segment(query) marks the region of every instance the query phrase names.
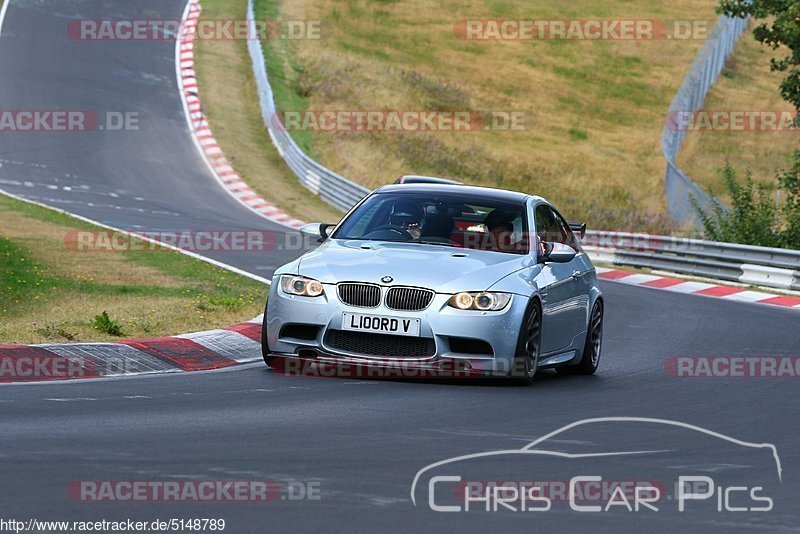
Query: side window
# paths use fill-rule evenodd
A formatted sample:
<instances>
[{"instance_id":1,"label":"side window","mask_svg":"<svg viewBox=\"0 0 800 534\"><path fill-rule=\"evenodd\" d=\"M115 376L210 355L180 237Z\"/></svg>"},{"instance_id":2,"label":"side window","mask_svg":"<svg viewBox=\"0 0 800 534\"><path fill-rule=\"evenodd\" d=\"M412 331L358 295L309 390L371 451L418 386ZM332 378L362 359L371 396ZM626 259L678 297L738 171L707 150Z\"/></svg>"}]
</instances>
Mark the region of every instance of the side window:
<instances>
[{"instance_id":1,"label":"side window","mask_svg":"<svg viewBox=\"0 0 800 534\"><path fill-rule=\"evenodd\" d=\"M540 205L536 208L535 215L536 233L538 238L545 243L564 243L565 238L560 225L553 211L547 205Z\"/></svg>"},{"instance_id":2,"label":"side window","mask_svg":"<svg viewBox=\"0 0 800 534\"><path fill-rule=\"evenodd\" d=\"M556 212L554 213L561 232L565 239L561 242L571 247L578 252L582 251L581 250L579 241L569 227L569 225L564 219L561 215Z\"/></svg>"}]
</instances>

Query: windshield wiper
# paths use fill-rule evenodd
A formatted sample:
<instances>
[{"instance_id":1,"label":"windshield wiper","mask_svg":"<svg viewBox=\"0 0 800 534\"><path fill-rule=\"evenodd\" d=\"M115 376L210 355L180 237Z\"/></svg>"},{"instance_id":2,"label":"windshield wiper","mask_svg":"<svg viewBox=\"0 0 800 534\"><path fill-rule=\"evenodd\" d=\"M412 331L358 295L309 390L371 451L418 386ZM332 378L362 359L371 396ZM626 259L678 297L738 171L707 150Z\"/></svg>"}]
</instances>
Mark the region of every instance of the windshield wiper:
<instances>
[{"instance_id":1,"label":"windshield wiper","mask_svg":"<svg viewBox=\"0 0 800 534\"><path fill-rule=\"evenodd\" d=\"M424 240L420 240L418 241L414 241L412 242L422 244L437 245L451 247L457 247L459 246L448 242L434 241Z\"/></svg>"}]
</instances>

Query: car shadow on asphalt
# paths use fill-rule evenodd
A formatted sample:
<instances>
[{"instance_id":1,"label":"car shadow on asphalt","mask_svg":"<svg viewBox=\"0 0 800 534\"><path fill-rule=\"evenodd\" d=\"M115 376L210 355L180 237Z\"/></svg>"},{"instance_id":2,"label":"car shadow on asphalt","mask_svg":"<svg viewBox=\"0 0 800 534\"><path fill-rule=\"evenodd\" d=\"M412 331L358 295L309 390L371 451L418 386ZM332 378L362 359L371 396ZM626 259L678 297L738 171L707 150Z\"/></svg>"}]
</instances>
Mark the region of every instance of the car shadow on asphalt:
<instances>
[{"instance_id":1,"label":"car shadow on asphalt","mask_svg":"<svg viewBox=\"0 0 800 534\"><path fill-rule=\"evenodd\" d=\"M367 383L407 383L423 385L431 385L455 387L487 387L519 389L528 387L533 388L540 388L558 387L567 382L579 381L583 383L600 383L600 376L584 376L560 374L553 369L540 370L536 375L532 385L521 384L507 378L499 377L451 376L430 377L408 376L382 376L367 372L363 374L355 373L336 374L304 370L300 372L287 372L283 370L264 367L264 373L284 378L307 378L323 380L355 380Z\"/></svg>"}]
</instances>

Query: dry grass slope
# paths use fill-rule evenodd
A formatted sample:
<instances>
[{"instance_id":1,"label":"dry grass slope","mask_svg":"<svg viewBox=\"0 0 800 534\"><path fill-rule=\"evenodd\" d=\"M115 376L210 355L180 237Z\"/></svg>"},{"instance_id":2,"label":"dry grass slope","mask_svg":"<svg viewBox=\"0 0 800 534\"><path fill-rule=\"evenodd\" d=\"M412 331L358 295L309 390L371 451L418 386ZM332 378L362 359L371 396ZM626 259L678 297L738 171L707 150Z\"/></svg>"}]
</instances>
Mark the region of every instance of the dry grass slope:
<instances>
[{"instance_id":1,"label":"dry grass slope","mask_svg":"<svg viewBox=\"0 0 800 534\"><path fill-rule=\"evenodd\" d=\"M554 0L531 3L524 0L348 0L301 0L297 1L257 0L257 17L287 20L322 20L321 40L270 41L268 64L280 109L341 110L522 110L529 118L525 132L388 133L302 133L294 137L325 165L368 186L381 185L404 173L430 173L481 184L539 193L558 203L570 217L587 219L593 227L663 231L671 228L664 215L663 184L664 162L660 146L661 131L669 104L704 40L499 42L459 40L452 29L456 20L497 18L706 20L713 26L715 0L644 1L633 3L623 0L561 2ZM744 143L752 161L760 161L763 154L783 152L764 136L744 140L733 134L729 139L710 139L697 163L688 162L689 170L703 184L715 183L716 169ZM723 105L739 102L765 103L778 94L773 76L758 79L758 84L733 83L722 92ZM744 68L755 62L752 44L739 46Z\"/></svg>"},{"instance_id":2,"label":"dry grass slope","mask_svg":"<svg viewBox=\"0 0 800 534\"><path fill-rule=\"evenodd\" d=\"M798 145L797 132L767 132L705 131L701 132L688 132L679 161L681 168L701 186L718 194L722 193L724 186L720 169L727 159L738 170L750 169L755 180L773 183L777 169L789 167L789 158ZM738 43L731 60L708 96L704 108L710 110L760 110L764 111L791 110L792 106L781 98L778 88L783 75L769 70L769 60L773 55L773 51L755 41L750 33L746 33Z\"/></svg>"},{"instance_id":3,"label":"dry grass slope","mask_svg":"<svg viewBox=\"0 0 800 534\"><path fill-rule=\"evenodd\" d=\"M279 42L268 51L283 58L284 80L295 93L302 94L309 109L439 109L522 110L528 118L526 131L421 133L315 133L312 150L324 164L371 187L405 173L433 173L470 182L538 193L558 203L572 217L587 217L594 227L662 228L666 223L663 216L662 181L664 163L660 151L660 131L668 104L702 41L612 41L468 42L455 37L453 23L464 18L645 18L668 19L714 17L712 0L636 3L614 0L599 3L582 0L567 4L553 0L532 4L521 0L495 1L380 1L356 0L345 3L326 1L283 2L280 8L281 19L322 19L323 39L298 42ZM259 5L267 13L271 0L259 0ZM284 108L297 102L279 102Z\"/></svg>"},{"instance_id":4,"label":"dry grass slope","mask_svg":"<svg viewBox=\"0 0 800 534\"><path fill-rule=\"evenodd\" d=\"M338 211L308 194L308 190L301 186L272 145L261 118L258 96L245 40L209 40L197 42L195 60L199 86L199 93L213 133L225 154L245 181L266 198L276 203L289 214L302 220L338 221L341 215ZM208 20L241 20L245 18L246 2L237 0L203 0L202 18Z\"/></svg>"}]
</instances>

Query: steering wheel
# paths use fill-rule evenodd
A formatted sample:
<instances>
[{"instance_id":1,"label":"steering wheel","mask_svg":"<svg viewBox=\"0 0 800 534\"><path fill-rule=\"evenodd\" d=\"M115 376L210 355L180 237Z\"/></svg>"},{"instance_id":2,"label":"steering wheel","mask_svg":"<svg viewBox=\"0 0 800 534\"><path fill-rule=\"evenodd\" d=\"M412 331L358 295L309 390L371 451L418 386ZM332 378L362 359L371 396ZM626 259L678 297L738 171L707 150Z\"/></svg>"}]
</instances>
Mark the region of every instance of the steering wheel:
<instances>
[{"instance_id":1,"label":"steering wheel","mask_svg":"<svg viewBox=\"0 0 800 534\"><path fill-rule=\"evenodd\" d=\"M372 235L382 232L392 233L397 235L408 241L413 241L414 237L406 230L402 228L389 225L383 225L373 230L367 234L362 237L369 239L376 239L380 237Z\"/></svg>"}]
</instances>

